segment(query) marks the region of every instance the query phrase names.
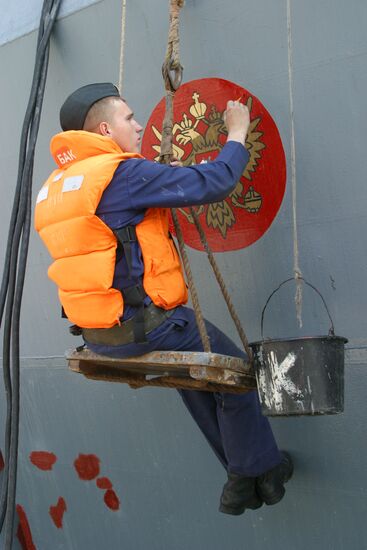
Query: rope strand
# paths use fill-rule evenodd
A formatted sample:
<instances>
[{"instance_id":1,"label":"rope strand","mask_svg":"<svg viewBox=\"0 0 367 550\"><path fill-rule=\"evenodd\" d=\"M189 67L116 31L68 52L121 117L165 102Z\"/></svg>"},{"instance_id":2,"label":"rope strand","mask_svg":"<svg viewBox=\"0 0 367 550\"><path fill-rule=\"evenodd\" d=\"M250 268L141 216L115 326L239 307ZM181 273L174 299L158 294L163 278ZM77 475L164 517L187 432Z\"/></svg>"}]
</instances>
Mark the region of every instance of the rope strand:
<instances>
[{"instance_id":1,"label":"rope strand","mask_svg":"<svg viewBox=\"0 0 367 550\"><path fill-rule=\"evenodd\" d=\"M201 309L189 261L187 254L182 232L178 219L176 209L171 209L171 213L174 225L185 272L187 279L191 297L196 320L203 346L204 351L209 353L211 351L209 339L207 332L203 315Z\"/></svg>"},{"instance_id":2,"label":"rope strand","mask_svg":"<svg viewBox=\"0 0 367 550\"><path fill-rule=\"evenodd\" d=\"M184 0L170 0L170 26L166 54L162 69L166 92L166 110L162 128L162 136L160 162L168 164L172 157L173 100L175 92L179 87L182 77L182 68L179 55L179 12L184 3ZM177 215L176 209L171 209L172 216L182 260L188 283L197 324L205 352L210 352L210 344L193 277L185 246L184 239ZM213 254L210 248L196 212L192 207L190 211L201 240L231 316L234 322L242 343L250 361L254 358L245 333L235 309ZM170 74L171 70L175 71L175 81Z\"/></svg>"},{"instance_id":3,"label":"rope strand","mask_svg":"<svg viewBox=\"0 0 367 550\"><path fill-rule=\"evenodd\" d=\"M235 325L244 348L251 363L253 359L253 354L249 344L248 340L238 316L231 298L226 286L222 275L220 271L212 251L208 243L203 229L201 225L196 211L191 206L190 211L192 216L201 241L207 254L209 260L227 306L229 312Z\"/></svg>"},{"instance_id":4,"label":"rope strand","mask_svg":"<svg viewBox=\"0 0 367 550\"><path fill-rule=\"evenodd\" d=\"M299 249L298 242L297 219L296 203L297 197L296 172L296 146L295 139L294 116L293 91L293 59L291 13L291 0L287 0L287 20L288 42L288 65L289 87L290 110L291 130L291 176L292 198L293 231L294 273L294 277L296 281L296 286L295 301L297 318L300 326L302 328L302 272L299 265Z\"/></svg>"},{"instance_id":5,"label":"rope strand","mask_svg":"<svg viewBox=\"0 0 367 550\"><path fill-rule=\"evenodd\" d=\"M124 61L124 55L125 37L125 33L126 11L126 0L122 0L121 17L121 30L120 47L119 70L119 81L118 88L121 96L122 92L123 73Z\"/></svg>"},{"instance_id":6,"label":"rope strand","mask_svg":"<svg viewBox=\"0 0 367 550\"><path fill-rule=\"evenodd\" d=\"M163 164L169 164L172 158L173 101L175 93L181 83L182 75L182 67L180 63L179 52L179 13L184 4L184 0L170 0L170 22L168 40L165 58L162 68L162 74L164 79L166 94L166 108L162 128L161 152L159 162ZM175 229L181 257L185 272L191 297L196 320L204 351L209 353L211 351L210 344L193 277L186 249L182 232L175 208L170 210ZM173 80L170 74L171 70L175 71L175 79Z\"/></svg>"}]
</instances>

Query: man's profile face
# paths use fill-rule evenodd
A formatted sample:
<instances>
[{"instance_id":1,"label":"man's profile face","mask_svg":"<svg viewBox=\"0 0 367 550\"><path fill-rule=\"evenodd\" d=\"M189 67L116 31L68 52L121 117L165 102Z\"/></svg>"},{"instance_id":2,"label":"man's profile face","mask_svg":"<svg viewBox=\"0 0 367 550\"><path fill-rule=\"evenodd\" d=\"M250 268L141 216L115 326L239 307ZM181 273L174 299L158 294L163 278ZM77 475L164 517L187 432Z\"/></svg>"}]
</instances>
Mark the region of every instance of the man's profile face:
<instances>
[{"instance_id":1,"label":"man's profile face","mask_svg":"<svg viewBox=\"0 0 367 550\"><path fill-rule=\"evenodd\" d=\"M139 151L141 138L140 134L143 128L137 122L134 118L134 115L128 104L121 99L114 99L113 113L109 123L109 135L120 147L124 152L135 153Z\"/></svg>"}]
</instances>

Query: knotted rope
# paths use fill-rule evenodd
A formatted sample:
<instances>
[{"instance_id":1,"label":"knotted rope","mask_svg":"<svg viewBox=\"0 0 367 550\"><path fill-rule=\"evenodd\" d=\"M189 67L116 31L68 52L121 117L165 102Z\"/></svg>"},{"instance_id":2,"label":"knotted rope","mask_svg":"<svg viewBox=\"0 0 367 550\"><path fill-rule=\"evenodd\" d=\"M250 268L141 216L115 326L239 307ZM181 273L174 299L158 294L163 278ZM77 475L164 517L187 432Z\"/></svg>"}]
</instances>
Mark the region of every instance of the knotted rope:
<instances>
[{"instance_id":1,"label":"knotted rope","mask_svg":"<svg viewBox=\"0 0 367 550\"><path fill-rule=\"evenodd\" d=\"M166 110L162 128L162 134L160 162L169 164L172 156L172 139L173 117L173 99L175 92L180 86L182 79L183 68L180 62L179 45L179 13L184 4L184 0L170 0L170 6L169 15L170 19L169 30L165 59L162 68L162 73L164 81L166 93Z\"/></svg>"},{"instance_id":2,"label":"knotted rope","mask_svg":"<svg viewBox=\"0 0 367 550\"><path fill-rule=\"evenodd\" d=\"M166 107L162 130L162 136L160 162L165 164L169 164L172 158L173 101L174 95L181 82L183 69L180 62L179 49L179 12L184 4L184 0L170 0L170 20L169 33L165 59L162 68L162 73L165 85L166 95ZM211 351L210 344L193 277L184 241L182 231L178 219L176 209L172 208L171 211L172 218L175 229L181 256L188 284L196 320L205 353ZM174 78L172 75L172 70L174 73Z\"/></svg>"},{"instance_id":3,"label":"knotted rope","mask_svg":"<svg viewBox=\"0 0 367 550\"><path fill-rule=\"evenodd\" d=\"M162 136L160 162L167 164L172 160L173 101L174 95L181 83L183 68L180 62L179 49L179 14L185 0L170 0L170 23L167 48L162 70L166 93L166 109L162 127ZM250 361L252 361L253 355L247 338L229 294L218 266L206 238L205 234L195 210L191 207L190 212L216 278L242 343ZM178 219L176 209L171 209L172 217L191 296L197 324L205 352L210 352L210 344L193 277L180 225Z\"/></svg>"}]
</instances>

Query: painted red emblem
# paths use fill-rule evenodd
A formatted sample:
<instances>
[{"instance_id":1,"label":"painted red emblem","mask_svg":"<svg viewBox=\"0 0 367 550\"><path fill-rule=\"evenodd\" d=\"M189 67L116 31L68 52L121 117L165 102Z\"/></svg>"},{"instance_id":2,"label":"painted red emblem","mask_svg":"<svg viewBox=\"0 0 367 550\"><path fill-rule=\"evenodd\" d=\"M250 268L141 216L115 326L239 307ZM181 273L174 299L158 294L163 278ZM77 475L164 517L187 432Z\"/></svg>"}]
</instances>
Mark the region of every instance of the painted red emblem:
<instances>
[{"instance_id":1,"label":"painted red emblem","mask_svg":"<svg viewBox=\"0 0 367 550\"><path fill-rule=\"evenodd\" d=\"M270 114L258 99L247 90L229 81L216 78L207 78L191 81L181 86L175 96L174 110L173 145L175 155L187 166L214 160L225 143L227 134L223 118L228 99L239 99L248 106L251 116L251 122L246 143L250 157L247 165L235 188L224 201L198 207L195 207L211 248L215 251L227 251L245 248L258 240L265 233L272 223L280 207L284 195L286 182L286 164L284 151L278 130ZM142 154L147 158L157 160L160 152L161 130L165 104L163 98L155 108L148 121L142 142ZM201 243L188 209L179 207L178 212L186 244L196 249L203 250Z\"/></svg>"}]
</instances>

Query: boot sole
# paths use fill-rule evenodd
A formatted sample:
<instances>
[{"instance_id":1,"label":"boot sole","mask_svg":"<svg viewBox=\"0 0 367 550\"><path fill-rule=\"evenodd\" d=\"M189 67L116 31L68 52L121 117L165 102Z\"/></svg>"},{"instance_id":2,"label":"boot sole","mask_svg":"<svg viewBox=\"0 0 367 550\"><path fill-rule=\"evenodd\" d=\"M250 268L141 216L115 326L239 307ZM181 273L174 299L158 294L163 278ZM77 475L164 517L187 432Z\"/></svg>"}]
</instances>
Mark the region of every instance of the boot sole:
<instances>
[{"instance_id":1,"label":"boot sole","mask_svg":"<svg viewBox=\"0 0 367 550\"><path fill-rule=\"evenodd\" d=\"M238 515L242 515L245 511L246 509L245 507L241 508L235 508L237 509L227 507L223 505L220 505L219 510L222 513L238 516Z\"/></svg>"},{"instance_id":2,"label":"boot sole","mask_svg":"<svg viewBox=\"0 0 367 550\"><path fill-rule=\"evenodd\" d=\"M222 504L220 504L219 510L220 512L232 515L242 515L247 509L255 510L259 508L263 505L263 502L260 503L256 505L252 505L251 507L247 506L244 506L240 508L234 508L228 507Z\"/></svg>"},{"instance_id":3,"label":"boot sole","mask_svg":"<svg viewBox=\"0 0 367 550\"><path fill-rule=\"evenodd\" d=\"M285 489L283 486L283 491L277 494L276 496L265 499L264 500L265 504L268 505L274 505L281 501L283 498L285 494Z\"/></svg>"}]
</instances>

